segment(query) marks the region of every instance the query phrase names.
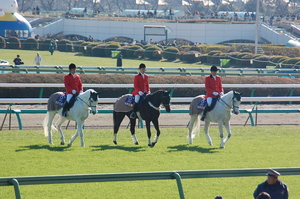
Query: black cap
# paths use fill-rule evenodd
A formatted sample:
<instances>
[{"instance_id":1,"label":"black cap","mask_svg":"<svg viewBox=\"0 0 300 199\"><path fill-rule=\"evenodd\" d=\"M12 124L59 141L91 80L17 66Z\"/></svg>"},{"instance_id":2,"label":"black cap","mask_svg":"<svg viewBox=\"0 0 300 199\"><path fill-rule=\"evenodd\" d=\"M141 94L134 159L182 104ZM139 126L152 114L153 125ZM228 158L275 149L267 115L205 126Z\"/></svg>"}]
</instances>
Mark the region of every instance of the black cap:
<instances>
[{"instance_id":1,"label":"black cap","mask_svg":"<svg viewBox=\"0 0 300 199\"><path fill-rule=\"evenodd\" d=\"M266 175L268 176L272 176L277 177L281 174L280 173L272 169L268 169L268 171Z\"/></svg>"},{"instance_id":2,"label":"black cap","mask_svg":"<svg viewBox=\"0 0 300 199\"><path fill-rule=\"evenodd\" d=\"M72 62L69 66L69 70L77 67L76 66L74 63L73 63Z\"/></svg>"},{"instance_id":3,"label":"black cap","mask_svg":"<svg viewBox=\"0 0 300 199\"><path fill-rule=\"evenodd\" d=\"M139 69L144 68L146 68L146 65L142 63L139 65Z\"/></svg>"},{"instance_id":4,"label":"black cap","mask_svg":"<svg viewBox=\"0 0 300 199\"><path fill-rule=\"evenodd\" d=\"M218 68L214 65L213 65L210 70L211 71L218 71Z\"/></svg>"}]
</instances>

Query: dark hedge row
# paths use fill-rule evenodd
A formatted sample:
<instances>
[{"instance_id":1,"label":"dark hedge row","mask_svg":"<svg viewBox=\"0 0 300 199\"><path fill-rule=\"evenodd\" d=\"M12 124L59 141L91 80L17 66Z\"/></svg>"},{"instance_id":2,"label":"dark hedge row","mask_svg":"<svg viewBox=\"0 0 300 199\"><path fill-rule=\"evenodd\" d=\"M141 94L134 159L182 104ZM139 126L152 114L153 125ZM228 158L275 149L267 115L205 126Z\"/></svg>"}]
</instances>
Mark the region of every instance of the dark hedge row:
<instances>
[{"instance_id":1,"label":"dark hedge row","mask_svg":"<svg viewBox=\"0 0 300 199\"><path fill-rule=\"evenodd\" d=\"M63 83L64 74L20 74L12 73L10 74L0 74L0 83ZM300 79L296 79L275 77L222 77L224 84L300 84ZM100 84L128 84L133 83L133 75L115 75L93 74L80 74L83 83ZM205 77L193 76L181 76L158 75L149 77L150 84L203 84ZM17 97L23 98L24 97L28 98L39 97L40 88L0 88L0 96L4 98ZM257 88L255 91L255 96L288 96L291 89L283 88ZM176 97L191 97L206 93L204 88L175 88L173 96ZM128 93L128 89L105 89L98 88L94 89L100 92L100 97L106 98L109 97L118 97L124 94ZM236 90L244 93L243 96L250 96L252 89L250 88L225 88L225 92L232 90ZM48 97L53 93L57 91L64 91L64 88L45 88L44 90L43 97ZM300 96L300 89L294 89L294 96ZM152 91L158 90L153 87Z\"/></svg>"}]
</instances>

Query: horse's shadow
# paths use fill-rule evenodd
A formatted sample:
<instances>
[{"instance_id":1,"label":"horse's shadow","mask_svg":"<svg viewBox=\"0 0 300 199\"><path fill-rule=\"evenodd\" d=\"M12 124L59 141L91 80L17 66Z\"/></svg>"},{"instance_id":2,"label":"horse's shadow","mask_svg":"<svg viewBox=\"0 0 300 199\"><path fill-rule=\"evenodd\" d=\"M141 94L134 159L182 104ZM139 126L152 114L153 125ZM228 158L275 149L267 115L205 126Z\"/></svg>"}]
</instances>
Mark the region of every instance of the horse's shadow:
<instances>
[{"instance_id":1,"label":"horse's shadow","mask_svg":"<svg viewBox=\"0 0 300 199\"><path fill-rule=\"evenodd\" d=\"M139 152L144 151L146 150L142 147L138 146L127 147L118 145L99 145L95 146L89 146L93 148L92 151L100 151L113 150L118 149L116 150L121 150L131 152Z\"/></svg>"},{"instance_id":2,"label":"horse's shadow","mask_svg":"<svg viewBox=\"0 0 300 199\"><path fill-rule=\"evenodd\" d=\"M178 145L176 146L172 146L168 147L169 151L168 152L186 151L195 151L201 153L215 153L220 152L217 150L221 148L215 148L217 147L211 148L205 148L193 145Z\"/></svg>"},{"instance_id":3,"label":"horse's shadow","mask_svg":"<svg viewBox=\"0 0 300 199\"><path fill-rule=\"evenodd\" d=\"M20 146L19 149L15 150L17 152L29 150L35 150L46 149L50 151L62 152L65 151L70 150L70 147L66 146L59 146L43 145L30 145L26 146Z\"/></svg>"}]
</instances>

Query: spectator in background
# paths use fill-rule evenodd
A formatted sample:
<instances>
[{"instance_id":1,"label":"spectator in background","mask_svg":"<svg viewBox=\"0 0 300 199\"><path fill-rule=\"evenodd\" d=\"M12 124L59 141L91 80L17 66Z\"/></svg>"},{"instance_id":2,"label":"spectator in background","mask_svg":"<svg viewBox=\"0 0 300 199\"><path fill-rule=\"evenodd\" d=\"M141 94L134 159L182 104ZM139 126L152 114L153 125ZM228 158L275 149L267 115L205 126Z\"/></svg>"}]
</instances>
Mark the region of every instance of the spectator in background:
<instances>
[{"instance_id":1,"label":"spectator in background","mask_svg":"<svg viewBox=\"0 0 300 199\"><path fill-rule=\"evenodd\" d=\"M53 55L55 47L55 45L54 41L51 41L50 44L49 49L49 53L50 51L51 55Z\"/></svg>"},{"instance_id":2,"label":"spectator in background","mask_svg":"<svg viewBox=\"0 0 300 199\"><path fill-rule=\"evenodd\" d=\"M36 9L36 14L39 15L40 14L40 10L38 6L37 5L35 11Z\"/></svg>"},{"instance_id":3,"label":"spectator in background","mask_svg":"<svg viewBox=\"0 0 300 199\"><path fill-rule=\"evenodd\" d=\"M288 188L286 184L279 180L278 179L278 175L279 177L280 173L272 169L268 169L267 176L268 176L266 181L258 185L253 195L255 199L256 199L261 192L265 192L269 194L270 195L272 199L288 199Z\"/></svg>"},{"instance_id":4,"label":"spectator in background","mask_svg":"<svg viewBox=\"0 0 300 199\"><path fill-rule=\"evenodd\" d=\"M21 59L20 56L21 55L17 55L17 56L13 61L15 65L19 65L24 64Z\"/></svg>"},{"instance_id":5,"label":"spectator in background","mask_svg":"<svg viewBox=\"0 0 300 199\"><path fill-rule=\"evenodd\" d=\"M35 64L38 66L41 64L42 60L42 58L38 52L37 53L37 54L34 59Z\"/></svg>"},{"instance_id":6,"label":"spectator in background","mask_svg":"<svg viewBox=\"0 0 300 199\"><path fill-rule=\"evenodd\" d=\"M117 67L122 67L122 56L123 58L122 54L120 54L117 60Z\"/></svg>"}]
</instances>

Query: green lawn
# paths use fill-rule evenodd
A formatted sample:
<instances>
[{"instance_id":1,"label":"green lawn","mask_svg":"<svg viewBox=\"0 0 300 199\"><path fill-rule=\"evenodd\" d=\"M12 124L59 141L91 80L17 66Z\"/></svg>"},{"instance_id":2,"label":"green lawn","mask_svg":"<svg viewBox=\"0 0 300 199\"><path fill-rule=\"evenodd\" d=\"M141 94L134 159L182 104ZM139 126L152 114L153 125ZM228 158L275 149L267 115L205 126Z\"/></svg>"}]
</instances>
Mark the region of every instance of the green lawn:
<instances>
[{"instance_id":1,"label":"green lawn","mask_svg":"<svg viewBox=\"0 0 300 199\"><path fill-rule=\"evenodd\" d=\"M0 148L1 152L0 159L0 177L80 174L159 171L190 170L227 169L254 168L299 167L300 163L299 154L300 148L299 141L300 135L298 126L262 126L260 127L232 127L233 134L223 150L219 148L219 136L216 127L211 127L210 132L215 146L208 145L203 134L195 138L193 145L187 144L187 128L165 128L161 129L162 134L156 146L152 149L146 145L147 141L145 129L138 129L137 134L140 145L136 146L132 142L129 129L122 129L119 133L117 146L112 143L113 131L109 129L102 130L98 129L84 129L86 147L81 147L79 138L74 142L72 147L60 146L58 133L54 132L53 138L55 145L51 146L47 143L47 139L43 134L42 130L0 131ZM21 186L21 191L23 198L62 198L66 199L85 198L179 198L175 180L161 180L159 181L143 181L71 184L39 185ZM183 179L183 186L186 198L213 198L219 194L228 199L242 199L253 198L252 194L257 185L265 180L266 176L256 177L197 179ZM290 199L297 199L300 194L299 183L299 176L283 176L279 178L288 185L290 190ZM12 199L14 196L13 187L0 187L0 198ZM64 130L67 141L72 136L74 130Z\"/></svg>"},{"instance_id":2,"label":"green lawn","mask_svg":"<svg viewBox=\"0 0 300 199\"><path fill-rule=\"evenodd\" d=\"M116 59L112 58L104 58L98 57L84 56L78 53L70 53L55 51L53 56L47 51L40 51L18 50L4 49L0 49L0 59L6 60L13 64L13 60L18 53L25 65L34 65L34 57L36 56L36 52L39 52L43 60L41 65L58 66L64 66L68 65L73 62L78 66L100 66L109 67L116 66ZM140 63L145 63L147 67L171 67L178 68L182 67L186 68L199 67L211 67L207 65L202 65L198 63L190 64L174 61L173 62L167 61L157 61L134 59L127 59L123 58L123 67L138 67Z\"/></svg>"}]
</instances>

